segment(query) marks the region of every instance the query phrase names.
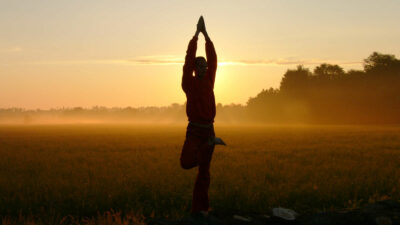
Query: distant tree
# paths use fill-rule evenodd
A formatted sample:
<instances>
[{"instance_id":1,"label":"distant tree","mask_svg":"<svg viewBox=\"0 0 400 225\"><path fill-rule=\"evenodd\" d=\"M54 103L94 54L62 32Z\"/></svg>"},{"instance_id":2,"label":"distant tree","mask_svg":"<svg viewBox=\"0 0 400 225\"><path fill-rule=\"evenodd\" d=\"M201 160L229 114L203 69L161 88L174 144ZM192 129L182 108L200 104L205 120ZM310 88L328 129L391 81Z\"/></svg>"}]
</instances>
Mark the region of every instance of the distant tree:
<instances>
[{"instance_id":1,"label":"distant tree","mask_svg":"<svg viewBox=\"0 0 400 225\"><path fill-rule=\"evenodd\" d=\"M314 69L314 75L319 78L323 79L332 80L340 77L345 74L344 69L337 65L328 64L324 63Z\"/></svg>"},{"instance_id":2,"label":"distant tree","mask_svg":"<svg viewBox=\"0 0 400 225\"><path fill-rule=\"evenodd\" d=\"M366 73L362 70L356 70L352 69L348 71L347 74L348 77L355 77L360 78L364 76L365 74Z\"/></svg>"},{"instance_id":3,"label":"distant tree","mask_svg":"<svg viewBox=\"0 0 400 225\"><path fill-rule=\"evenodd\" d=\"M249 98L248 102L247 100L247 106L251 106L250 107L262 105L268 103L274 98L279 95L279 90L277 89L270 88L265 90L263 89L256 97L252 98Z\"/></svg>"},{"instance_id":4,"label":"distant tree","mask_svg":"<svg viewBox=\"0 0 400 225\"><path fill-rule=\"evenodd\" d=\"M170 108L175 110L176 109L181 109L182 107L183 106L178 103L173 103L169 106Z\"/></svg>"},{"instance_id":5,"label":"distant tree","mask_svg":"<svg viewBox=\"0 0 400 225\"><path fill-rule=\"evenodd\" d=\"M397 58L393 55L387 54L382 54L377 52L373 52L368 58L364 60L364 70L368 73L373 74L377 74L386 75L384 74L400 75L400 60L396 59Z\"/></svg>"},{"instance_id":6,"label":"distant tree","mask_svg":"<svg viewBox=\"0 0 400 225\"><path fill-rule=\"evenodd\" d=\"M85 110L81 107L75 107L71 110L77 112L83 111Z\"/></svg>"},{"instance_id":7,"label":"distant tree","mask_svg":"<svg viewBox=\"0 0 400 225\"><path fill-rule=\"evenodd\" d=\"M287 93L296 94L300 93L306 89L307 89L308 79L308 78L311 74L309 70L310 69L305 68L301 65L298 65L296 70L287 70L282 79L280 85L280 89L283 93Z\"/></svg>"},{"instance_id":8,"label":"distant tree","mask_svg":"<svg viewBox=\"0 0 400 225\"><path fill-rule=\"evenodd\" d=\"M251 118L255 120L261 121L265 121L276 122L281 119L282 115L282 105L285 101L282 98L281 92L277 89L270 88L265 90L263 89L257 96L253 98L249 98L247 102L247 109Z\"/></svg>"},{"instance_id":9,"label":"distant tree","mask_svg":"<svg viewBox=\"0 0 400 225\"><path fill-rule=\"evenodd\" d=\"M360 87L360 86L364 85L365 81L365 71L361 70L355 70L351 69L353 70L349 70L344 77L342 84L342 87L347 89L348 90L357 91Z\"/></svg>"}]
</instances>

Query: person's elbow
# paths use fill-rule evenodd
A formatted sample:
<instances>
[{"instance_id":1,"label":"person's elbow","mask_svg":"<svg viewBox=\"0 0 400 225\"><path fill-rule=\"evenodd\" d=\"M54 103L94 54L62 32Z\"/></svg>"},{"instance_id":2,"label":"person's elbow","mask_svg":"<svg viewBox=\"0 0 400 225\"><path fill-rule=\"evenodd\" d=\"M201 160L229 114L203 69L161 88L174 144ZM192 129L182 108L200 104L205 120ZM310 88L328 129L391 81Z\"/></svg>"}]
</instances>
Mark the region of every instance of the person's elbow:
<instances>
[{"instance_id":1,"label":"person's elbow","mask_svg":"<svg viewBox=\"0 0 400 225\"><path fill-rule=\"evenodd\" d=\"M181 83L181 87L184 92L186 93L188 89L188 85L189 86L187 81L184 79L183 79Z\"/></svg>"},{"instance_id":2,"label":"person's elbow","mask_svg":"<svg viewBox=\"0 0 400 225\"><path fill-rule=\"evenodd\" d=\"M182 89L185 93L186 91L186 87L182 81L181 86Z\"/></svg>"}]
</instances>

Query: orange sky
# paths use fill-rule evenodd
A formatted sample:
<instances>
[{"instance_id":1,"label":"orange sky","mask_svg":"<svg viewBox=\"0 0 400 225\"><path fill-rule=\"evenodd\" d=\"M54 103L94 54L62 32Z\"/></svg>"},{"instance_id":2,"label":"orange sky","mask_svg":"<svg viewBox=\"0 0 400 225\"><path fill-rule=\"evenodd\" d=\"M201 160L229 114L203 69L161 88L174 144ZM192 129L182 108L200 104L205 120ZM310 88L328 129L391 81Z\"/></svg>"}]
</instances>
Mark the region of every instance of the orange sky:
<instances>
[{"instance_id":1,"label":"orange sky","mask_svg":"<svg viewBox=\"0 0 400 225\"><path fill-rule=\"evenodd\" d=\"M188 42L194 33L197 20L200 15L204 16L208 32L215 45L219 61L215 89L216 101L225 104L245 102L264 88L277 87L284 72L301 64L312 69L321 62L336 63L347 69L360 69L362 60L374 51L399 55L400 31L398 27L400 5L397 0L387 1L267 1L263 0L255 1L150 1L48 1L7 1L0 3L0 108L16 107L31 108L83 107L102 106L112 107L166 105L176 102L182 103L186 100L180 86L184 56ZM204 55L204 40L201 36L198 45L198 55Z\"/></svg>"}]
</instances>

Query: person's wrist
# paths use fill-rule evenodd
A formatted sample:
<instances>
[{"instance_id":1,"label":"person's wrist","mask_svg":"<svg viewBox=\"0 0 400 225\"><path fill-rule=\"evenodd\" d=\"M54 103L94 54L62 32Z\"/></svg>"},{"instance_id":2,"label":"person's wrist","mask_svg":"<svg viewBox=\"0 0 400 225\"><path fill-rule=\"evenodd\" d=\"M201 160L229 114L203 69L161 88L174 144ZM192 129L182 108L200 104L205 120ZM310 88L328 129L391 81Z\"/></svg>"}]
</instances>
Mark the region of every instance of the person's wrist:
<instances>
[{"instance_id":1,"label":"person's wrist","mask_svg":"<svg viewBox=\"0 0 400 225\"><path fill-rule=\"evenodd\" d=\"M203 32L203 34L205 38L205 39L209 39L208 33L207 32Z\"/></svg>"}]
</instances>

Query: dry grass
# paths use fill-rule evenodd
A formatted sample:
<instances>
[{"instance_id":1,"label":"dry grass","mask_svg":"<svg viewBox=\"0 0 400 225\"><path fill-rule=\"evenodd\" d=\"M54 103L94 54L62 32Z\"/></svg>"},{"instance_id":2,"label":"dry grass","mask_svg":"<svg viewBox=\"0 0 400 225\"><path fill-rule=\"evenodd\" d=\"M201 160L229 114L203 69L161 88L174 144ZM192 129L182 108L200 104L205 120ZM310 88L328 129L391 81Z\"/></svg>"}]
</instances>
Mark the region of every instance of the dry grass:
<instances>
[{"instance_id":1,"label":"dry grass","mask_svg":"<svg viewBox=\"0 0 400 225\"><path fill-rule=\"evenodd\" d=\"M67 125L36 126L0 126L0 212L3 224L21 223L30 224L140 224L145 217L160 216L174 218L181 217L189 211L192 187L196 170L186 171L179 168L179 156L186 128L181 126ZM216 133L228 143L228 147L216 147L211 170L212 179L210 191L211 207L217 211L240 211L266 212L270 207L281 206L304 212L354 207L383 198L400 199L400 127L298 126L236 127L221 127L217 124Z\"/></svg>"}]
</instances>

